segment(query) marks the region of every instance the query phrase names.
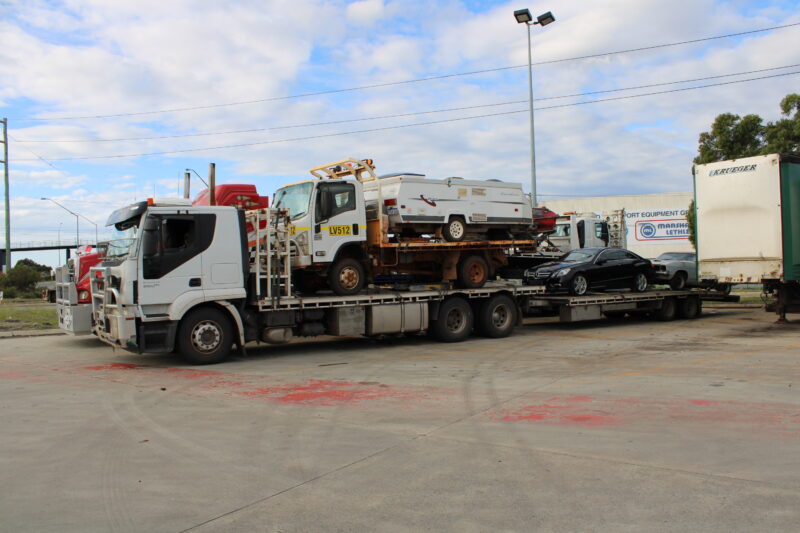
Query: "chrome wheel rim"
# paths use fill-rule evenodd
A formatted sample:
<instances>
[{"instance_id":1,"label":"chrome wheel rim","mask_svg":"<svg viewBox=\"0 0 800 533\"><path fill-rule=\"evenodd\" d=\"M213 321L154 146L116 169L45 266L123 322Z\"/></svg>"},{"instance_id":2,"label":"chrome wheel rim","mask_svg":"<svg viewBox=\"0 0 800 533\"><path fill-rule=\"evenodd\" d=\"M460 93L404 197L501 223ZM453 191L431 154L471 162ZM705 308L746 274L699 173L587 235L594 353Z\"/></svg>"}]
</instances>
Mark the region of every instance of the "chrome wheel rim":
<instances>
[{"instance_id":1,"label":"chrome wheel rim","mask_svg":"<svg viewBox=\"0 0 800 533\"><path fill-rule=\"evenodd\" d=\"M587 289L587 283L586 279L582 276L577 276L574 281L573 284L574 289L577 294L581 295L585 293Z\"/></svg>"},{"instance_id":2,"label":"chrome wheel rim","mask_svg":"<svg viewBox=\"0 0 800 533\"><path fill-rule=\"evenodd\" d=\"M195 325L191 334L191 339L193 347L199 351L204 352L212 352L218 348L222 341L222 330L219 324L210 320L204 320Z\"/></svg>"},{"instance_id":3,"label":"chrome wheel rim","mask_svg":"<svg viewBox=\"0 0 800 533\"><path fill-rule=\"evenodd\" d=\"M636 287L638 291L642 291L646 288L647 284L647 280L645 276L643 274L639 273L636 277Z\"/></svg>"}]
</instances>

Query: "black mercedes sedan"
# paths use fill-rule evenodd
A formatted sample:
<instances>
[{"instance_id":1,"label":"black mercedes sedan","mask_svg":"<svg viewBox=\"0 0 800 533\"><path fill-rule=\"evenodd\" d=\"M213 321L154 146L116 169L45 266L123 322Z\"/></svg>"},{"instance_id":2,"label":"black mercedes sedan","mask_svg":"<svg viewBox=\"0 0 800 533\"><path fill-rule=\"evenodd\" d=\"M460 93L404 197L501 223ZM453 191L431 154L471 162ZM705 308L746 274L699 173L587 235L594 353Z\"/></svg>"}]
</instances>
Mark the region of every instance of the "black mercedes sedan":
<instances>
[{"instance_id":1,"label":"black mercedes sedan","mask_svg":"<svg viewBox=\"0 0 800 533\"><path fill-rule=\"evenodd\" d=\"M630 251L619 248L584 248L571 251L557 261L543 264L527 270L525 274L526 283L533 285L545 285L549 291L566 291L574 295L584 295L590 290L601 290L613 288L629 288L636 292L644 292L653 276L653 268L651 262Z\"/></svg>"}]
</instances>

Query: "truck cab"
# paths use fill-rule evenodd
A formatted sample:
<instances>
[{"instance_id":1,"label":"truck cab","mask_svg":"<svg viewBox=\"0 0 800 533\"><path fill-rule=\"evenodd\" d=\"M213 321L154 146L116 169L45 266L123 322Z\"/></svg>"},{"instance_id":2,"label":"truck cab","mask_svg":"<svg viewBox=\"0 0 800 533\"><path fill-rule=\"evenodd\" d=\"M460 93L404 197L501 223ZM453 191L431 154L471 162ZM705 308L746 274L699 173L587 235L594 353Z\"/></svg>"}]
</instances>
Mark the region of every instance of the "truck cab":
<instances>
[{"instance_id":1,"label":"truck cab","mask_svg":"<svg viewBox=\"0 0 800 533\"><path fill-rule=\"evenodd\" d=\"M553 233L548 237L549 241L563 253L580 248L597 248L608 247L610 238L608 222L599 216L584 216L573 214L567 214L557 218Z\"/></svg>"}]
</instances>

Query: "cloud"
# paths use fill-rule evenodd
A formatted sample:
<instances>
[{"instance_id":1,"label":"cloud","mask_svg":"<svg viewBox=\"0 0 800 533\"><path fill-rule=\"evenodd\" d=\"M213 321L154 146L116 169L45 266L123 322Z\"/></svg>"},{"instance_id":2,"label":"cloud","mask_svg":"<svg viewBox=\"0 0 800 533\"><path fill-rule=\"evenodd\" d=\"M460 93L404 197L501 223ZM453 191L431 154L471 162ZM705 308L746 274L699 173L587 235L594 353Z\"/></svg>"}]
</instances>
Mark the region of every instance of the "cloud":
<instances>
[{"instance_id":1,"label":"cloud","mask_svg":"<svg viewBox=\"0 0 800 533\"><path fill-rule=\"evenodd\" d=\"M382 17L384 13L384 5L382 0L360 0L349 4L346 8L346 13L347 19L357 23L368 24L372 24Z\"/></svg>"}]
</instances>

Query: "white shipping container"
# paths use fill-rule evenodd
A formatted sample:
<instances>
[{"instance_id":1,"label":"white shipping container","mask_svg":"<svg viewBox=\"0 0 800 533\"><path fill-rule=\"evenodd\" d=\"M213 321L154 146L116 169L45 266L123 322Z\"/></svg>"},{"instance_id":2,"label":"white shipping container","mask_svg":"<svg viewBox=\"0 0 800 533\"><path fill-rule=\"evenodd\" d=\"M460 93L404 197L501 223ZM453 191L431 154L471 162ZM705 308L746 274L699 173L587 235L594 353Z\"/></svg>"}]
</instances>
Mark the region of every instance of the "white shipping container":
<instances>
[{"instance_id":1,"label":"white shipping container","mask_svg":"<svg viewBox=\"0 0 800 533\"><path fill-rule=\"evenodd\" d=\"M759 283L764 278L776 278L782 276L783 254L780 165L781 159L778 153L694 166L697 204L697 246L700 277L716 279L720 283Z\"/></svg>"}]
</instances>

